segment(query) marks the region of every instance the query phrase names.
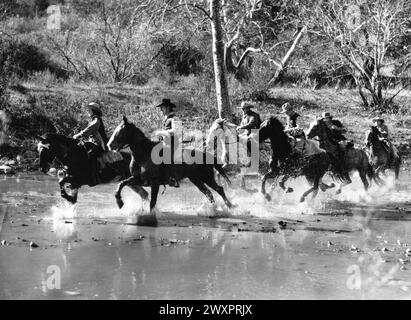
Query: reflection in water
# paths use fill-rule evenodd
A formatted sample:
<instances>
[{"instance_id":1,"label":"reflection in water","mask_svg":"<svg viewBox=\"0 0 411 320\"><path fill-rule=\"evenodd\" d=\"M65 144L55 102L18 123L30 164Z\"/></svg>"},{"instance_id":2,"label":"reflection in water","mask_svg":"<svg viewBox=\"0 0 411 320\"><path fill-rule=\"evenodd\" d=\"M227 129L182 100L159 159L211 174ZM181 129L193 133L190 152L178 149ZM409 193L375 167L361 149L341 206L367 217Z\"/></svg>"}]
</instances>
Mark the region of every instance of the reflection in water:
<instances>
[{"instance_id":1,"label":"reflection in water","mask_svg":"<svg viewBox=\"0 0 411 320\"><path fill-rule=\"evenodd\" d=\"M6 197L15 199L16 204L24 200L26 206L33 204L24 199L27 194L35 199L34 204L58 203L50 208L44 205L37 215L44 213L43 219L50 223L36 224L35 234L30 234L30 228L25 229L26 234L41 240L41 248L30 251L22 243L0 249L0 298L159 299L225 299L320 298L405 297L407 292L391 283L396 279L405 287L411 276L410 272L399 270L397 260L406 248L395 244L408 242L409 236L409 223L406 218L394 220L392 208L384 214L391 219L377 220L375 215L383 213L383 203L410 200L409 186L402 181L398 193L389 184L381 191L374 186L368 194L373 200L372 204L362 200L344 198L344 194L355 193L362 188L360 184L347 187L337 202L332 193L321 194L320 201L298 207L295 200L299 195L278 194L273 203L267 203L257 195L250 195L239 190L229 191L239 207L231 213L242 215L241 219L247 220L247 214L270 218L275 217L302 218L301 211L318 214L310 220L325 220L331 223L331 228L345 228L353 232L341 234L319 229L295 230L279 230L275 233L230 232L195 226L191 228L171 227L147 228L126 224L135 222L142 203L136 195L126 192L127 210L118 210L112 197L113 186L92 189L86 188L80 192L80 201L75 207L60 201L55 182L22 180L8 180L8 190L3 183L0 190ZM164 212L175 211L176 204L183 214L193 214L204 201L201 193L183 183L180 190L170 190L159 198L159 208ZM360 265L366 285L361 292L347 289L347 266ZM43 285L48 278L47 269L51 265L60 266L62 273L62 291L50 291ZM21 229L13 228L1 234L15 240ZM348 209L354 216L347 214L331 217L329 213ZM377 246L390 248L392 253L374 252ZM14 216L21 217L22 206L14 205ZM351 244L361 248L361 253L350 252ZM32 215L24 215L28 220Z\"/></svg>"}]
</instances>

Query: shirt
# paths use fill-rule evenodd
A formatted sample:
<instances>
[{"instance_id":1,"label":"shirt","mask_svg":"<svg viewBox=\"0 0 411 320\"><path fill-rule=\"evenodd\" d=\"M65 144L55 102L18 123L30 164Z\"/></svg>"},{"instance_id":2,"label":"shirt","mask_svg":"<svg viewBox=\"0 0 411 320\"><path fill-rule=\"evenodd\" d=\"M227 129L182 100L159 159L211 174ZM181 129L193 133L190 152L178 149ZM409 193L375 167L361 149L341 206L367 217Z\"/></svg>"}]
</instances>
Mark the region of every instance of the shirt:
<instances>
[{"instance_id":1,"label":"shirt","mask_svg":"<svg viewBox=\"0 0 411 320\"><path fill-rule=\"evenodd\" d=\"M100 129L101 124L101 120L96 117L92 119L92 120L87 127L78 134L78 136L88 140L90 142L96 145L101 147L103 150L107 150L106 149L105 143L99 131Z\"/></svg>"},{"instance_id":2,"label":"shirt","mask_svg":"<svg viewBox=\"0 0 411 320\"><path fill-rule=\"evenodd\" d=\"M287 128L293 128L297 127L297 118L302 116L298 115L300 114L294 112L291 116L287 116Z\"/></svg>"},{"instance_id":3,"label":"shirt","mask_svg":"<svg viewBox=\"0 0 411 320\"><path fill-rule=\"evenodd\" d=\"M242 129L246 131L247 135L249 135L253 129L259 129L261 124L261 120L259 115L256 113L252 111L249 111L248 113L243 116L242 120L238 129Z\"/></svg>"},{"instance_id":4,"label":"shirt","mask_svg":"<svg viewBox=\"0 0 411 320\"><path fill-rule=\"evenodd\" d=\"M177 132L181 130L181 122L178 118L174 113L171 113L165 117L163 121L163 128L168 134L173 135L177 133Z\"/></svg>"},{"instance_id":5,"label":"shirt","mask_svg":"<svg viewBox=\"0 0 411 320\"><path fill-rule=\"evenodd\" d=\"M331 124L332 125L328 126L331 132L332 138L334 140L338 142L342 141L347 140L345 136L342 133L346 131L345 129L342 131L331 129L331 126L335 126L338 128L344 128L343 124L338 120L331 120Z\"/></svg>"}]
</instances>

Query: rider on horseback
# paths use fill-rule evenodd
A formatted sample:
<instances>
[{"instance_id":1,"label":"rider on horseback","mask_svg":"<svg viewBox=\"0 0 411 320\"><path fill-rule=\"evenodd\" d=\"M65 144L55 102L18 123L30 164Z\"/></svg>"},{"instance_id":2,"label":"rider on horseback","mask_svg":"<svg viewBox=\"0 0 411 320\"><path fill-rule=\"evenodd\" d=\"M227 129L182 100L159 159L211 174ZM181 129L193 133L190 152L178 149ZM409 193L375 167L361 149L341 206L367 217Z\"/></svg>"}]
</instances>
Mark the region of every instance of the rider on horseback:
<instances>
[{"instance_id":1,"label":"rider on horseback","mask_svg":"<svg viewBox=\"0 0 411 320\"><path fill-rule=\"evenodd\" d=\"M86 105L85 108L87 114L89 118L89 123L87 127L79 133L73 136L74 139L78 139L82 138L87 140L88 143L84 144L88 152L90 163L90 186L94 186L100 183L100 178L97 158L104 153L107 149L106 145L108 141L103 121L102 120L102 113L101 109L97 103L93 102Z\"/></svg>"},{"instance_id":2,"label":"rider on horseback","mask_svg":"<svg viewBox=\"0 0 411 320\"><path fill-rule=\"evenodd\" d=\"M373 123L375 123L375 127L377 130L380 141L381 141L385 144L387 151L392 159L398 157L396 150L393 146L390 140L390 136L389 131L384 119L380 117L377 117L373 119Z\"/></svg>"},{"instance_id":3,"label":"rider on horseback","mask_svg":"<svg viewBox=\"0 0 411 320\"><path fill-rule=\"evenodd\" d=\"M302 116L294 111L294 109L289 103L285 103L282 107L282 111L279 113L285 114L287 118L287 124L286 129L296 128L298 126L297 123L297 119Z\"/></svg>"},{"instance_id":4,"label":"rider on horseback","mask_svg":"<svg viewBox=\"0 0 411 320\"><path fill-rule=\"evenodd\" d=\"M238 135L240 139L245 139L246 143L247 155L250 156L251 150L251 144L254 140L255 143L257 140L253 134L252 136L252 130L256 130L260 129L262 122L259 114L253 111L254 105L250 103L243 101L238 109L241 109L243 114L242 116L242 120L240 124L237 128L237 131L244 131Z\"/></svg>"},{"instance_id":5,"label":"rider on horseback","mask_svg":"<svg viewBox=\"0 0 411 320\"><path fill-rule=\"evenodd\" d=\"M176 105L172 103L170 99L163 99L161 104L157 105L158 108L161 108L164 118L162 125L164 130L157 132L157 135L165 136L170 138L171 158L173 164L174 162L174 157L175 151L178 146L178 141L175 136L177 132L179 120L178 119L173 111L174 108L176 108ZM178 188L179 186L178 177L175 170L173 166L169 166L169 173L168 171L169 179L169 185Z\"/></svg>"},{"instance_id":6,"label":"rider on horseback","mask_svg":"<svg viewBox=\"0 0 411 320\"><path fill-rule=\"evenodd\" d=\"M324 153L326 150L321 149L318 142L314 140L307 139L303 129L297 127L295 128L287 129L283 131L290 137L290 142L293 151L289 157L291 161L291 167L298 169L307 165L312 157L320 153Z\"/></svg>"},{"instance_id":7,"label":"rider on horseback","mask_svg":"<svg viewBox=\"0 0 411 320\"><path fill-rule=\"evenodd\" d=\"M342 172L344 171L343 165L344 161L343 161L345 154L345 150L353 146L353 142L348 142L346 137L344 135L347 131L343 125L339 120L335 120L329 112L324 112L321 119L322 119L330 131L331 135L330 139L339 146L337 153L338 158L334 163L337 167L337 171Z\"/></svg>"},{"instance_id":8,"label":"rider on horseback","mask_svg":"<svg viewBox=\"0 0 411 320\"><path fill-rule=\"evenodd\" d=\"M333 118L330 113L331 112L324 112L322 115L322 119L327 126L330 130L332 134L332 138L335 142L339 143L347 141L347 139L343 134L347 132L342 123L338 120L333 119Z\"/></svg>"},{"instance_id":9,"label":"rider on horseback","mask_svg":"<svg viewBox=\"0 0 411 320\"><path fill-rule=\"evenodd\" d=\"M255 106L250 103L243 101L238 109L241 109L243 113L242 118L241 124L237 127L237 131L241 131L244 130L243 136L249 137L251 133L251 130L255 129L257 130L259 129L262 122L260 117L259 114L251 110Z\"/></svg>"}]
</instances>

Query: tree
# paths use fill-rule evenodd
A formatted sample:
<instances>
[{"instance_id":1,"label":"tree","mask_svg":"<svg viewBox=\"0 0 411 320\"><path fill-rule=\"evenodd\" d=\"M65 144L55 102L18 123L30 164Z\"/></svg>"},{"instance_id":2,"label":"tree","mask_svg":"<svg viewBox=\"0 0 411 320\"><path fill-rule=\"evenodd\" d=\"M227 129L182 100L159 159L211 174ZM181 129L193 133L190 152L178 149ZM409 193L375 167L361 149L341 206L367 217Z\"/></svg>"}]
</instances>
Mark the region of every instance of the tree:
<instances>
[{"instance_id":1,"label":"tree","mask_svg":"<svg viewBox=\"0 0 411 320\"><path fill-rule=\"evenodd\" d=\"M54 49L66 63L67 68L82 77L97 78L117 82L133 80L140 77L140 70L149 57L147 53L150 41L152 19L150 16L155 2L151 0L134 1L130 0L119 1L115 0L98 0L95 4L94 11L89 15L87 20L81 19L77 26L69 25L64 25L59 32L49 32L49 39Z\"/></svg>"},{"instance_id":2,"label":"tree","mask_svg":"<svg viewBox=\"0 0 411 320\"><path fill-rule=\"evenodd\" d=\"M351 68L352 74L356 80L359 92L365 107L371 107L379 109L384 109L391 103L398 92L393 95L382 92L389 87L384 80L384 72L403 62L409 54L409 50L404 50L402 55L398 56L398 44L402 43L405 39L410 37L411 17L411 3L407 0L365 0L361 1L351 0L319 0L306 6L306 16L310 18L312 30L316 32L335 48L340 58L344 60ZM369 96L365 93L364 88L368 91Z\"/></svg>"},{"instance_id":3,"label":"tree","mask_svg":"<svg viewBox=\"0 0 411 320\"><path fill-rule=\"evenodd\" d=\"M220 118L230 118L234 113L231 108L229 98L227 81L226 74L226 69L224 63L224 47L221 22L221 0L210 0L211 25L213 42L213 59L215 78L216 94L217 102L219 113Z\"/></svg>"},{"instance_id":4,"label":"tree","mask_svg":"<svg viewBox=\"0 0 411 320\"><path fill-rule=\"evenodd\" d=\"M231 73L239 75L240 81L244 73L244 62L253 54L263 54L269 62L274 70L273 75L268 85L272 85L276 83L287 68L298 46L307 30L305 23L299 14L299 2L292 0L252 0L237 2L223 0L224 2L224 26L226 42L225 47L225 61L227 70Z\"/></svg>"}]
</instances>

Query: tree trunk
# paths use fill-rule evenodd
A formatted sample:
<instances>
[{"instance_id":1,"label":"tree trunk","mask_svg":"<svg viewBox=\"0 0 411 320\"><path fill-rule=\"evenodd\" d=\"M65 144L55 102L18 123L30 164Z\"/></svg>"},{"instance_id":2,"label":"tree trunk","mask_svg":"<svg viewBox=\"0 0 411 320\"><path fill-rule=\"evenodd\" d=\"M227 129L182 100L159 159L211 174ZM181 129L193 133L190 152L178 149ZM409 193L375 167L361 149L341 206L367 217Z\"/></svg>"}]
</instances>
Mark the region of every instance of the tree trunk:
<instances>
[{"instance_id":1,"label":"tree trunk","mask_svg":"<svg viewBox=\"0 0 411 320\"><path fill-rule=\"evenodd\" d=\"M270 80L268 83L269 86L274 85L278 82L294 54L297 47L301 41L305 32L307 31L307 27L302 27L299 31L294 40L293 43L280 63L274 75Z\"/></svg>"},{"instance_id":2,"label":"tree trunk","mask_svg":"<svg viewBox=\"0 0 411 320\"><path fill-rule=\"evenodd\" d=\"M215 79L216 94L219 117L224 118L231 119L234 114L230 104L228 91L228 87L224 62L224 47L221 23L221 0L210 0L211 26L212 30L213 52L213 59Z\"/></svg>"}]
</instances>

